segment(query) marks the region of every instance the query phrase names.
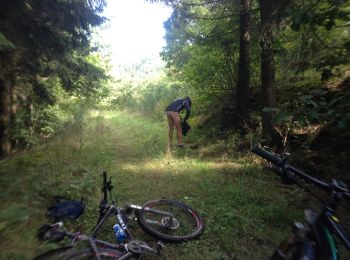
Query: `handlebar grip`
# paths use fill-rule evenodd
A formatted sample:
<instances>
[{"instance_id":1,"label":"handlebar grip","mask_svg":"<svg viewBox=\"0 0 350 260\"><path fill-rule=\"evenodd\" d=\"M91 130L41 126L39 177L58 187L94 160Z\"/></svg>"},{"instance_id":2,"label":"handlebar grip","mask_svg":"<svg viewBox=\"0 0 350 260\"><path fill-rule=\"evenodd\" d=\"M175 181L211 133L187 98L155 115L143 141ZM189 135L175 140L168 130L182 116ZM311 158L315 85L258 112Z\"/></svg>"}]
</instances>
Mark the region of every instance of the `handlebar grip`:
<instances>
[{"instance_id":1,"label":"handlebar grip","mask_svg":"<svg viewBox=\"0 0 350 260\"><path fill-rule=\"evenodd\" d=\"M103 199L102 203L107 203L107 172L105 171L103 171L103 183L101 191L103 192Z\"/></svg>"},{"instance_id":2,"label":"handlebar grip","mask_svg":"<svg viewBox=\"0 0 350 260\"><path fill-rule=\"evenodd\" d=\"M284 160L283 160L279 157L257 146L253 146L251 150L254 153L267 160L275 165L279 167L283 166L285 164Z\"/></svg>"}]
</instances>

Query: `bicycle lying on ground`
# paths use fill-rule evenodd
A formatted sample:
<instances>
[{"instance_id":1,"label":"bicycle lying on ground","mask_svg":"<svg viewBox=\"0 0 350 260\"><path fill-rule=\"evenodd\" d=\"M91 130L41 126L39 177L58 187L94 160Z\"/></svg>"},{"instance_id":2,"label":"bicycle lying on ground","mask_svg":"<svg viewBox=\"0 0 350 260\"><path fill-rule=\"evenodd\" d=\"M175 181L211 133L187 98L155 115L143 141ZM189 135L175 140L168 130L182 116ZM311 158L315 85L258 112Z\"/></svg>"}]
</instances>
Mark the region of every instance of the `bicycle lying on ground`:
<instances>
[{"instance_id":1,"label":"bicycle lying on ground","mask_svg":"<svg viewBox=\"0 0 350 260\"><path fill-rule=\"evenodd\" d=\"M169 242L179 242L188 241L199 237L204 230L204 224L202 219L198 212L191 207L181 202L174 200L163 199L146 202L143 206L133 205L128 205L123 208L116 207L116 202L108 203L107 191L111 194L112 187L111 178L107 182L107 173L103 172L103 184L102 188L103 196L99 206L99 215L97 223L90 235L85 235L78 232L74 233L65 231L62 227L63 223L58 223L50 225L43 225L40 229L38 235L41 239L57 242L67 238L70 240L70 244L63 247L48 251L34 258L35 260L44 259L75 259L89 257L100 259L112 258L113 259L124 259L135 258L147 254L155 254L159 255L161 250L164 246L161 242L157 242L156 248L150 247L146 242L134 239L128 227L128 221L135 217L141 228L147 233L162 241ZM117 242L113 243L98 239L96 237L108 218L114 215L116 223L113 228ZM81 246L81 241L87 242L88 246L85 245Z\"/></svg>"},{"instance_id":2,"label":"bicycle lying on ground","mask_svg":"<svg viewBox=\"0 0 350 260\"><path fill-rule=\"evenodd\" d=\"M309 190L299 183L300 178L301 179L322 189L330 193L330 195L327 201L321 201L324 205L319 213L309 210L305 210L305 219L307 224L298 223L294 223L293 231L276 249L271 259L276 260L295 259L316 260L335 260L339 258L337 243L337 239L341 241L345 247L350 253L350 236L342 226L339 220L336 216L336 212L339 205L344 199L350 199L350 193L345 183L335 180L329 183L323 181L317 178L313 177L294 167L287 163L288 155L277 156L257 146L252 146L252 152L267 160L274 165L274 170L280 175L282 182L287 184L294 183L298 184L307 190Z\"/></svg>"}]
</instances>

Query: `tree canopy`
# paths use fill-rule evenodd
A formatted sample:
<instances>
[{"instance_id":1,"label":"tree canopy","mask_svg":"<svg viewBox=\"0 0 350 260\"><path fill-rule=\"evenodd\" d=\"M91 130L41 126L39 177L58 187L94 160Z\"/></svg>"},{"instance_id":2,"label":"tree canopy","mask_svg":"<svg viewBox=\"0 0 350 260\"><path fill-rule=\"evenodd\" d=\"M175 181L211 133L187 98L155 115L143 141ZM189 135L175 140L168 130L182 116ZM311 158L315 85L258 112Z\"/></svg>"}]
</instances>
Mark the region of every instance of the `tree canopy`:
<instances>
[{"instance_id":1,"label":"tree canopy","mask_svg":"<svg viewBox=\"0 0 350 260\"><path fill-rule=\"evenodd\" d=\"M28 129L33 128L33 112L45 104L53 105L58 97L57 87L81 97L93 96L101 86L101 79L106 78L103 70L91 62L89 55L94 50L90 43L93 28L101 25L106 20L101 14L106 2L100 0L83 0L79 1L63 0L46 1L42 0L14 0L14 1L0 1L0 76L2 83L0 99L1 108L0 132L2 147L1 156L8 154L15 141L10 133L10 129L15 129L18 124L26 123ZM22 118L17 117L18 112L22 112Z\"/></svg>"}]
</instances>

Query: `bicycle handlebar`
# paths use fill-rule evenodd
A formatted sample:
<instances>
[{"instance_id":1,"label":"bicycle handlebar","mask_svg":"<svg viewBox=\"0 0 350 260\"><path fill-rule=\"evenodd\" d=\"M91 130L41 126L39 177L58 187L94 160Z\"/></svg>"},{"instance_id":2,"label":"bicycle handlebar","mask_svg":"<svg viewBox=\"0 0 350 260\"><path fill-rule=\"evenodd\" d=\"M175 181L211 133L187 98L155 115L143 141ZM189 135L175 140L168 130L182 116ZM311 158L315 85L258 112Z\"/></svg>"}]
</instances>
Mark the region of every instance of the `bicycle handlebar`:
<instances>
[{"instance_id":1,"label":"bicycle handlebar","mask_svg":"<svg viewBox=\"0 0 350 260\"><path fill-rule=\"evenodd\" d=\"M335 182L330 184L319 179L315 177L313 177L294 167L288 164L286 160L282 159L281 157L267 151L262 148L257 146L253 146L251 150L252 152L256 154L277 166L290 173L292 173L299 177L303 178L304 180L309 182L327 191L332 191L341 192L344 198L350 199L350 192L349 192L343 187L337 186Z\"/></svg>"},{"instance_id":2,"label":"bicycle handlebar","mask_svg":"<svg viewBox=\"0 0 350 260\"><path fill-rule=\"evenodd\" d=\"M291 172L309 182L327 191L329 191L333 190L333 186L323 181L311 176L296 168L290 165L286 164L285 167L286 170Z\"/></svg>"},{"instance_id":3,"label":"bicycle handlebar","mask_svg":"<svg viewBox=\"0 0 350 260\"><path fill-rule=\"evenodd\" d=\"M257 146L253 146L251 150L252 152L256 154L277 166L280 167L284 166L285 162L285 161L280 158L281 157L276 156L273 154Z\"/></svg>"}]
</instances>

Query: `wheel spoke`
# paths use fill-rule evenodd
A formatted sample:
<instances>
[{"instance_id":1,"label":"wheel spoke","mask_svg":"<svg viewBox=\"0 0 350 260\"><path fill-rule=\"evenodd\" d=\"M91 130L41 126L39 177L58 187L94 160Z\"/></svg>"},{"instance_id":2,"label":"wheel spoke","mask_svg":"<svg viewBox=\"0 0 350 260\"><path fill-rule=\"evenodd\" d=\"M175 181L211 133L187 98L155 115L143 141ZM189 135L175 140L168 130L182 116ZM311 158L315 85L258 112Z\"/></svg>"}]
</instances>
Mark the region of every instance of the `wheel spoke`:
<instances>
[{"instance_id":1,"label":"wheel spoke","mask_svg":"<svg viewBox=\"0 0 350 260\"><path fill-rule=\"evenodd\" d=\"M140 210L138 219L140 226L152 235L164 240L171 241L178 241L189 240L198 237L202 232L204 228L202 220L196 211L187 205L173 200L159 200L157 201L152 201L144 205L143 209ZM166 215L162 214L157 214L157 212L166 212L171 213Z\"/></svg>"}]
</instances>

